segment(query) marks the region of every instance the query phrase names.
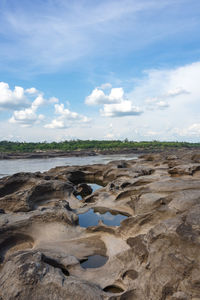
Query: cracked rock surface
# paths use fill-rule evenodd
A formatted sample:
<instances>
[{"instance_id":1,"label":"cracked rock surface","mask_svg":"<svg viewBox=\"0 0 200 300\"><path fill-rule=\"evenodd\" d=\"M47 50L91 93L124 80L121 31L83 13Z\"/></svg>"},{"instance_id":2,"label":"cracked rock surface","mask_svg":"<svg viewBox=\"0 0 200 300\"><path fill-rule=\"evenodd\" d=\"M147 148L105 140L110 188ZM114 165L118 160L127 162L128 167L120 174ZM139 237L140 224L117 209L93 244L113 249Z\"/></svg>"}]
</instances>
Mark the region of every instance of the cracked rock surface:
<instances>
[{"instance_id":1,"label":"cracked rock surface","mask_svg":"<svg viewBox=\"0 0 200 300\"><path fill-rule=\"evenodd\" d=\"M200 298L200 152L185 150L172 153L148 154L131 161L114 161L104 165L57 167L44 173L20 173L0 179L0 300L27 299L39 300L56 299L85 300L102 299L113 300L117 299L162 300L196 300ZM88 227L80 227L79 222L80 215L92 211L88 218L98 217L99 223ZM112 219L120 215L126 217L117 226L112 225ZM99 189L92 191L92 183L99 184ZM106 218L110 220L110 225L106 225Z\"/></svg>"}]
</instances>

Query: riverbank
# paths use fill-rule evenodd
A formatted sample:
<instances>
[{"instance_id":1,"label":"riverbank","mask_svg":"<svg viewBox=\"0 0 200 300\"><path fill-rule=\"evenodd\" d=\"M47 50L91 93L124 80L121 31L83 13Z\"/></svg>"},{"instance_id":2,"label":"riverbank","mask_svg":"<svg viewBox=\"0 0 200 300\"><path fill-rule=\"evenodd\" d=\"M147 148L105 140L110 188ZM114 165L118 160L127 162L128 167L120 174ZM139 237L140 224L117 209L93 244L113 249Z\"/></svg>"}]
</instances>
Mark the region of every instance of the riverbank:
<instances>
[{"instance_id":1,"label":"riverbank","mask_svg":"<svg viewBox=\"0 0 200 300\"><path fill-rule=\"evenodd\" d=\"M138 155L151 153L163 153L161 152L170 153L174 153L178 151L179 151L183 152L188 150L187 148L181 147L177 150L177 148L172 147L167 149L157 148L128 148L120 149L92 150L85 150L63 151L45 151L23 152L0 152L0 160L13 159L43 159L47 158L68 157L83 157L92 156L105 155L109 155L134 154L138 156ZM190 148L191 151L196 150L196 148Z\"/></svg>"},{"instance_id":2,"label":"riverbank","mask_svg":"<svg viewBox=\"0 0 200 300\"><path fill-rule=\"evenodd\" d=\"M133 141L128 141L126 138L124 141L118 140L114 140L110 141L106 140L75 140L59 142L40 142L36 143L26 142L22 142L0 141L0 159L41 158L59 157L82 156L98 155L125 154L152 153L164 151L173 151L179 149L193 149L200 150L200 143L196 143L165 141L143 141L139 142Z\"/></svg>"}]
</instances>

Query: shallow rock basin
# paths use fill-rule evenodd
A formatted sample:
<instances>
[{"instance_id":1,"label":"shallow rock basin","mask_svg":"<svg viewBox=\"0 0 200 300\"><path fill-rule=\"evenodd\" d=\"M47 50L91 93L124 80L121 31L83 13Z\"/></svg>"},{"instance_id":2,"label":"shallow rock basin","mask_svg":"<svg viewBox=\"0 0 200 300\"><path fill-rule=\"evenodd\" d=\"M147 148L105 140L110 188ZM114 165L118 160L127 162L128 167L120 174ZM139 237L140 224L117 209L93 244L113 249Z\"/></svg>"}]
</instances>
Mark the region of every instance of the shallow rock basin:
<instances>
[{"instance_id":1,"label":"shallow rock basin","mask_svg":"<svg viewBox=\"0 0 200 300\"><path fill-rule=\"evenodd\" d=\"M103 187L102 186L95 183L88 183L88 184L92 189L93 193L94 192L99 189Z\"/></svg>"},{"instance_id":2,"label":"shallow rock basin","mask_svg":"<svg viewBox=\"0 0 200 300\"><path fill-rule=\"evenodd\" d=\"M92 255L87 258L87 260L84 260L81 264L81 265L84 269L91 268L98 268L102 266L107 262L108 258L108 257L100 255Z\"/></svg>"},{"instance_id":3,"label":"shallow rock basin","mask_svg":"<svg viewBox=\"0 0 200 300\"><path fill-rule=\"evenodd\" d=\"M91 209L86 212L87 213L79 214L79 225L82 227L97 226L99 221L102 221L105 225L112 226L119 226L121 221L127 218L128 217L121 214L115 214L108 212L101 214L98 212L94 212L94 209Z\"/></svg>"},{"instance_id":4,"label":"shallow rock basin","mask_svg":"<svg viewBox=\"0 0 200 300\"><path fill-rule=\"evenodd\" d=\"M124 291L122 288L115 285L111 285L104 288L105 293L106 292L113 293L118 293L116 294L121 293Z\"/></svg>"},{"instance_id":5,"label":"shallow rock basin","mask_svg":"<svg viewBox=\"0 0 200 300\"><path fill-rule=\"evenodd\" d=\"M88 183L86 184L92 188L92 193L101 188L102 188L102 186L95 183ZM79 195L76 195L76 198L79 200L83 200L84 196L81 195L81 194L77 194Z\"/></svg>"}]
</instances>

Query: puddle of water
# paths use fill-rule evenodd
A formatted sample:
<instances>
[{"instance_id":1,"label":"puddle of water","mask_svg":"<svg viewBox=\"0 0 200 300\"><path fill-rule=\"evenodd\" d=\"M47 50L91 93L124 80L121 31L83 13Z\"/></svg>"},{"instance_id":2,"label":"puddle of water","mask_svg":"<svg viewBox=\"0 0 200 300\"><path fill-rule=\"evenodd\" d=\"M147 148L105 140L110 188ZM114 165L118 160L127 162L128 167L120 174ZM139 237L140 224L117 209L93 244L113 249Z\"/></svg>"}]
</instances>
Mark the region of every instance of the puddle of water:
<instances>
[{"instance_id":1,"label":"puddle of water","mask_svg":"<svg viewBox=\"0 0 200 300\"><path fill-rule=\"evenodd\" d=\"M82 262L81 265L84 269L91 268L98 268L102 266L107 262L108 258L108 257L100 255L91 255L93 256L89 256L88 259Z\"/></svg>"},{"instance_id":2,"label":"puddle of water","mask_svg":"<svg viewBox=\"0 0 200 300\"><path fill-rule=\"evenodd\" d=\"M99 189L103 187L97 184L89 183L86 184L92 188L92 192L94 192ZM79 200L83 200L83 198L80 194L75 197Z\"/></svg>"},{"instance_id":3,"label":"puddle of water","mask_svg":"<svg viewBox=\"0 0 200 300\"><path fill-rule=\"evenodd\" d=\"M128 217L121 214L115 214L117 215L112 214L109 212L107 212L103 214L98 213L93 211L95 210L91 209L85 213L81 214L79 214L79 225L82 227L97 226L100 219L104 224L110 226L119 226L121 221L127 218Z\"/></svg>"}]
</instances>

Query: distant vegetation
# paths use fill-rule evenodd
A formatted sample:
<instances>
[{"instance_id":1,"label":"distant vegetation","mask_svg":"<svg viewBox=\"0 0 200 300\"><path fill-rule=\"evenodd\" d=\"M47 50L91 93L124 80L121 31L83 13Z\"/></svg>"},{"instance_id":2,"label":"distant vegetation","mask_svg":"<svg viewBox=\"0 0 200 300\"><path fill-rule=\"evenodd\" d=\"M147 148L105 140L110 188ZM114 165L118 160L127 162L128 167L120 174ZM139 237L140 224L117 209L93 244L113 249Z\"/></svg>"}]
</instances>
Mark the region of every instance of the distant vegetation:
<instances>
[{"instance_id":1,"label":"distant vegetation","mask_svg":"<svg viewBox=\"0 0 200 300\"><path fill-rule=\"evenodd\" d=\"M137 142L133 141L128 141L126 138L124 141L116 140L111 141L99 140L101 141L95 140L75 140L59 142L59 143L55 142L47 143L48 142L32 143L22 142L18 142L0 141L0 152L24 152L45 151L52 151L56 150L58 151L91 150L108 150L133 149L155 149L178 148L200 148L200 143L176 142L166 142L154 141L150 142L146 141Z\"/></svg>"}]
</instances>

